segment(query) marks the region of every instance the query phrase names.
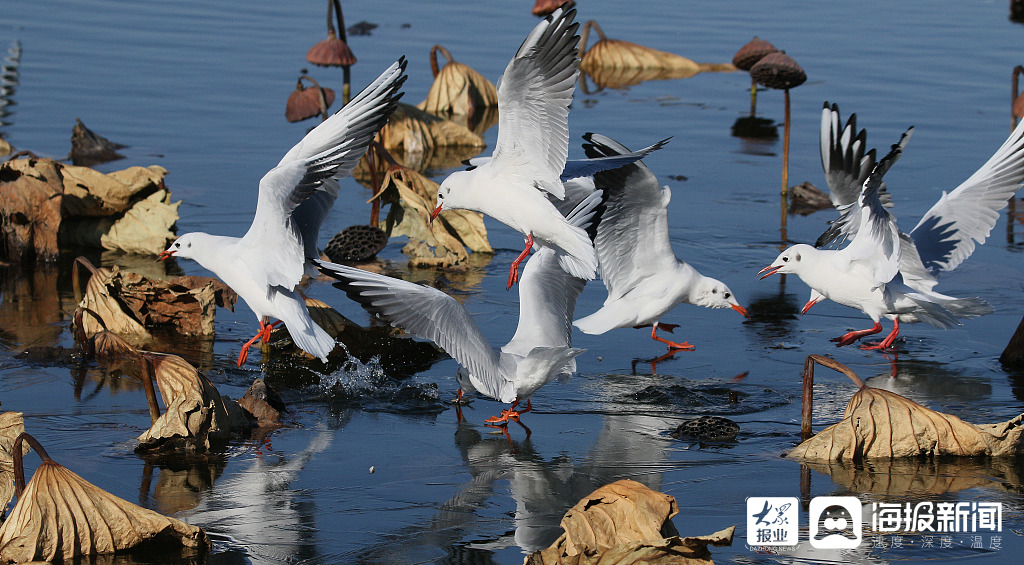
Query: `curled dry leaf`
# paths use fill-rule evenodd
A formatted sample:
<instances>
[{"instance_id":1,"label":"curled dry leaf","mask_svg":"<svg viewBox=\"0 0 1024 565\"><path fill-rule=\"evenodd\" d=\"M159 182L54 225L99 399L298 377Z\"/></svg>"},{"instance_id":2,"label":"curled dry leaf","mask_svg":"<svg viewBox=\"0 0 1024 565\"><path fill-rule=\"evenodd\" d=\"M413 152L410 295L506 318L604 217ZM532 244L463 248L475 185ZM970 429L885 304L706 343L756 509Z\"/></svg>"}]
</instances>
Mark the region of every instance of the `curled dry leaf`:
<instances>
[{"instance_id":1,"label":"curled dry leaf","mask_svg":"<svg viewBox=\"0 0 1024 565\"><path fill-rule=\"evenodd\" d=\"M25 489L18 495L18 502L0 529L0 561L9 562L68 560L81 555L105 554L128 549L148 540L172 540L184 547L202 550L209 547L209 541L202 529L138 506L96 487L75 473L51 460L36 442L32 444L43 460ZM26 433L20 438L31 438Z\"/></svg>"},{"instance_id":2,"label":"curled dry leaf","mask_svg":"<svg viewBox=\"0 0 1024 565\"><path fill-rule=\"evenodd\" d=\"M79 262L92 272L79 307L90 311L96 315L83 316L83 327L86 337L91 337L104 328L114 332L137 344L147 341L151 337L147 328L166 327L185 335L209 335L213 333L216 305L232 308L238 297L231 289L216 279L205 277L179 277L170 281L157 280L119 269L95 268L85 259L79 258Z\"/></svg>"},{"instance_id":3,"label":"curled dry leaf","mask_svg":"<svg viewBox=\"0 0 1024 565\"><path fill-rule=\"evenodd\" d=\"M531 554L526 560L527 565L605 564L662 563L712 563L708 545L731 545L734 526L707 536L680 538L670 518L678 513L679 509L674 497L654 491L635 481L621 480L601 487L583 499L567 512L560 524L566 532L548 548Z\"/></svg>"},{"instance_id":4,"label":"curled dry leaf","mask_svg":"<svg viewBox=\"0 0 1024 565\"><path fill-rule=\"evenodd\" d=\"M125 158L116 151L127 146L109 140L95 133L85 126L80 119L76 118L76 123L72 131L70 157L74 165L83 166L90 166L110 161Z\"/></svg>"},{"instance_id":5,"label":"curled dry leaf","mask_svg":"<svg viewBox=\"0 0 1024 565\"><path fill-rule=\"evenodd\" d=\"M399 103L388 122L380 131L378 138L386 149L395 153L405 153L407 161L413 155L433 155L439 148L448 147L459 148L458 154L468 154L464 159L476 155L480 149L486 146L482 137L465 127L450 120L428 113L408 104Z\"/></svg>"},{"instance_id":6,"label":"curled dry leaf","mask_svg":"<svg viewBox=\"0 0 1024 565\"><path fill-rule=\"evenodd\" d=\"M170 194L162 182L167 171L160 166L134 167L105 174L86 167L64 165L48 159L22 158L0 164L0 229L9 258L19 260L32 258L47 261L56 259L59 245L91 246L134 253L157 254L175 236L170 230L178 216L177 209L180 203L170 203Z\"/></svg>"},{"instance_id":7,"label":"curled dry leaf","mask_svg":"<svg viewBox=\"0 0 1024 565\"><path fill-rule=\"evenodd\" d=\"M847 405L843 419L802 443L785 456L791 458L822 461L838 460L857 461L865 459L952 455L959 456L991 456L1014 455L1020 452L1021 433L1024 428L1024 413L1002 424L976 425L968 423L955 416L934 411L893 392L866 386L857 378L854 382L861 387ZM829 359L829 364L849 375L856 377L848 367Z\"/></svg>"},{"instance_id":8,"label":"curled dry leaf","mask_svg":"<svg viewBox=\"0 0 1024 565\"><path fill-rule=\"evenodd\" d=\"M497 93L494 84L468 65L455 61L444 46L436 45L430 51L431 66L434 74L434 80L425 100L417 106L421 111L440 116L461 117L460 124L468 127L480 123L483 111L488 108L498 108ZM437 52L441 53L449 60L438 70Z\"/></svg>"},{"instance_id":9,"label":"curled dry leaf","mask_svg":"<svg viewBox=\"0 0 1024 565\"><path fill-rule=\"evenodd\" d=\"M24 421L22 412L0 412L0 514L3 514L13 497L15 489L14 481L13 452L15 440L24 430ZM26 445L23 453L27 452L28 446Z\"/></svg>"},{"instance_id":10,"label":"curled dry leaf","mask_svg":"<svg viewBox=\"0 0 1024 565\"><path fill-rule=\"evenodd\" d=\"M140 451L175 449L202 452L207 451L213 444L225 441L229 438L232 426L224 401L214 386L191 365L179 356L142 352L143 363L148 364L166 409L151 427L138 438L140 444L136 449Z\"/></svg>"},{"instance_id":11,"label":"curled dry leaf","mask_svg":"<svg viewBox=\"0 0 1024 565\"><path fill-rule=\"evenodd\" d=\"M60 164L48 159L21 158L0 163L0 258L12 261L55 261L59 253L57 237L61 221L61 203L63 191L59 170Z\"/></svg>"},{"instance_id":12,"label":"curled dry leaf","mask_svg":"<svg viewBox=\"0 0 1024 565\"><path fill-rule=\"evenodd\" d=\"M481 214L464 210L443 211L435 222L430 222L430 216L436 205L437 184L416 172L403 167L391 167L386 171L383 183L384 188L378 195L387 203L391 204L386 222L387 230L392 236L405 235L411 239L407 248L416 250L410 262L416 265L448 266L464 262L468 256L464 246L476 252L493 252L487 239L486 231Z\"/></svg>"}]
</instances>

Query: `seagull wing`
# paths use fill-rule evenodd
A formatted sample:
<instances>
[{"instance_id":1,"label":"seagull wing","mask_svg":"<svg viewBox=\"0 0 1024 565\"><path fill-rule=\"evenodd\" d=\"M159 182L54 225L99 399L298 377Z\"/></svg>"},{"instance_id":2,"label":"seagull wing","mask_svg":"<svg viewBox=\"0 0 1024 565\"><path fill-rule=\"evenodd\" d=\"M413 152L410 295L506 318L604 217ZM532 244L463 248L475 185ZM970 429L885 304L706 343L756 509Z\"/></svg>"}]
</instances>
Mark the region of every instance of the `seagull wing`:
<instances>
[{"instance_id":1,"label":"seagull wing","mask_svg":"<svg viewBox=\"0 0 1024 565\"><path fill-rule=\"evenodd\" d=\"M671 138L667 138L652 145L637 151L628 151L624 153L584 159L567 160L560 179L563 183L576 178L591 176L602 171L614 169L642 159L651 153L665 146ZM593 135L588 133L584 137Z\"/></svg>"},{"instance_id":2,"label":"seagull wing","mask_svg":"<svg viewBox=\"0 0 1024 565\"><path fill-rule=\"evenodd\" d=\"M901 250L899 230L895 220L882 204L879 194L883 176L901 155L911 128L901 139L900 143L893 145L891 151L877 163L865 182L858 202L860 223L856 236L851 239L848 245L833 256L838 260L847 261L868 274L878 287L892 280L900 270Z\"/></svg>"},{"instance_id":3,"label":"seagull wing","mask_svg":"<svg viewBox=\"0 0 1024 565\"><path fill-rule=\"evenodd\" d=\"M339 187L337 179L349 174L363 154L372 138L387 121L401 95L398 91L404 82L406 62L403 56L338 112L312 130L282 158L281 162L261 179L255 217L252 226L239 243L256 251L255 255L261 258L267 274L266 284L294 288L304 273L305 258L317 258L316 244L320 225L333 204Z\"/></svg>"},{"instance_id":4,"label":"seagull wing","mask_svg":"<svg viewBox=\"0 0 1024 565\"><path fill-rule=\"evenodd\" d=\"M1007 140L983 166L950 193L944 193L938 201L924 216L910 233L924 265L933 275L954 269L974 252L976 244L983 244L998 219L998 211L1007 205L1008 199L1014 195L1024 180L1024 126L1018 124Z\"/></svg>"},{"instance_id":5,"label":"seagull wing","mask_svg":"<svg viewBox=\"0 0 1024 565\"><path fill-rule=\"evenodd\" d=\"M578 74L577 46L579 41L578 24L573 22L576 10L558 9L539 23L529 35L507 67L497 86L499 114L498 135L491 165L501 170L506 167L530 171L535 186L561 199L564 193L559 179L565 166L568 153L568 114Z\"/></svg>"},{"instance_id":6,"label":"seagull wing","mask_svg":"<svg viewBox=\"0 0 1024 565\"><path fill-rule=\"evenodd\" d=\"M674 267L678 262L671 247L668 234L667 209L671 194L669 188L660 186L655 175L640 160L630 164L594 175L596 189L604 191L605 207L598 224L595 242L601 276L608 290L608 300L615 300L634 287L642 279ZM588 157L602 157L629 153L628 149L608 137L598 134L586 134L584 148Z\"/></svg>"},{"instance_id":7,"label":"seagull wing","mask_svg":"<svg viewBox=\"0 0 1024 565\"><path fill-rule=\"evenodd\" d=\"M817 240L815 247L837 246L855 235L860 223L858 200L865 182L877 163L875 149L866 150L866 130L856 130L856 114L851 114L845 127L841 127L841 119L837 104L831 106L826 102L822 111L820 139L822 163L829 189L830 200L841 214ZM878 188L879 198L884 206L892 207L891 197L883 183ZM900 142L906 143L908 136Z\"/></svg>"},{"instance_id":8,"label":"seagull wing","mask_svg":"<svg viewBox=\"0 0 1024 565\"><path fill-rule=\"evenodd\" d=\"M486 387L491 386L496 392L508 380L499 369L499 354L488 342L465 308L453 298L434 288L350 267L322 261L315 262L323 273L339 280L335 285L371 313L414 336L433 341L486 385L480 392L490 394Z\"/></svg>"}]
</instances>

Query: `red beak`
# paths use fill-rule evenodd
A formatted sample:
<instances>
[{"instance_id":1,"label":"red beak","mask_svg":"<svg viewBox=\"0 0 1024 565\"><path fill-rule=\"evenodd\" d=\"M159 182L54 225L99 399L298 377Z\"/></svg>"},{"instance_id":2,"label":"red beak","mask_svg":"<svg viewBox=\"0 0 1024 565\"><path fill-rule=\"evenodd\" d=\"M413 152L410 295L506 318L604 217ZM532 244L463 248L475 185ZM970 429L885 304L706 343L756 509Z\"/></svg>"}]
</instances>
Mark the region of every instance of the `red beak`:
<instances>
[{"instance_id":1,"label":"red beak","mask_svg":"<svg viewBox=\"0 0 1024 565\"><path fill-rule=\"evenodd\" d=\"M731 305L731 308L738 312L745 317L748 317L748 314L745 308L737 304L733 304L735 305Z\"/></svg>"},{"instance_id":2,"label":"red beak","mask_svg":"<svg viewBox=\"0 0 1024 565\"><path fill-rule=\"evenodd\" d=\"M161 261L166 260L173 256L176 251L177 250L165 250L158 254L158 260Z\"/></svg>"},{"instance_id":3,"label":"red beak","mask_svg":"<svg viewBox=\"0 0 1024 565\"><path fill-rule=\"evenodd\" d=\"M781 266L775 266L771 265L761 270L758 274L760 275L759 280L767 277L774 274L783 267Z\"/></svg>"},{"instance_id":4,"label":"red beak","mask_svg":"<svg viewBox=\"0 0 1024 565\"><path fill-rule=\"evenodd\" d=\"M433 211L431 214L430 218L430 222L433 222L442 210L442 205L438 205Z\"/></svg>"}]
</instances>

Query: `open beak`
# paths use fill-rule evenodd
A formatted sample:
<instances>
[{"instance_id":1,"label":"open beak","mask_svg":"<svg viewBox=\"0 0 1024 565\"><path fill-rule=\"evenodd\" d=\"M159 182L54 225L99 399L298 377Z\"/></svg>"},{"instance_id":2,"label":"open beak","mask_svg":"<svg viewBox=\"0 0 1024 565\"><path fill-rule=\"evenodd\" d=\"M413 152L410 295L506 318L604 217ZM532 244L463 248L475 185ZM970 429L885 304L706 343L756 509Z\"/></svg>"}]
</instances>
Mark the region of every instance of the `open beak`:
<instances>
[{"instance_id":1,"label":"open beak","mask_svg":"<svg viewBox=\"0 0 1024 565\"><path fill-rule=\"evenodd\" d=\"M783 267L781 265L777 266L771 265L761 270L758 274L760 275L759 280L767 277L774 274Z\"/></svg>"},{"instance_id":2,"label":"open beak","mask_svg":"<svg viewBox=\"0 0 1024 565\"><path fill-rule=\"evenodd\" d=\"M738 304L733 304L732 303L731 308L739 313L745 317L749 317L748 316L747 310Z\"/></svg>"},{"instance_id":3,"label":"open beak","mask_svg":"<svg viewBox=\"0 0 1024 565\"><path fill-rule=\"evenodd\" d=\"M807 311L819 301L816 299L811 299L813 300L809 300L802 308L801 311L801 315L806 314Z\"/></svg>"},{"instance_id":4,"label":"open beak","mask_svg":"<svg viewBox=\"0 0 1024 565\"><path fill-rule=\"evenodd\" d=\"M430 218L430 222L433 222L442 210L442 205L438 205L433 211L431 214Z\"/></svg>"},{"instance_id":5,"label":"open beak","mask_svg":"<svg viewBox=\"0 0 1024 565\"><path fill-rule=\"evenodd\" d=\"M157 260L162 261L166 260L173 256L176 250L166 250L159 253Z\"/></svg>"}]
</instances>

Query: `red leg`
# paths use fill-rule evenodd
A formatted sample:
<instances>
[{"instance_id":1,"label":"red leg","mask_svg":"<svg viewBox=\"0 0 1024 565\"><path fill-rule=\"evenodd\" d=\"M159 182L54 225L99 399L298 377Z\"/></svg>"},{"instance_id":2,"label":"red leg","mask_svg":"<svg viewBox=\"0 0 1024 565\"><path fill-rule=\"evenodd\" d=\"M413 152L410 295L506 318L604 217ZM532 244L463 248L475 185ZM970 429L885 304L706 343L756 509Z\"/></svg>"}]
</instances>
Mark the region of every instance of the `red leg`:
<instances>
[{"instance_id":1,"label":"red leg","mask_svg":"<svg viewBox=\"0 0 1024 565\"><path fill-rule=\"evenodd\" d=\"M281 321L277 321L266 325L262 330L262 339L263 343L268 343L270 339L271 333L275 326L282 323Z\"/></svg>"},{"instance_id":2,"label":"red leg","mask_svg":"<svg viewBox=\"0 0 1024 565\"><path fill-rule=\"evenodd\" d=\"M528 399L526 408L518 411L514 408L520 403L518 397L512 404L509 409L503 410L499 416L491 417L485 420L486 423L493 424L503 423L505 426L509 420L511 420L518 422L521 415L532 410L532 405L531 400Z\"/></svg>"},{"instance_id":3,"label":"red leg","mask_svg":"<svg viewBox=\"0 0 1024 565\"><path fill-rule=\"evenodd\" d=\"M898 335L899 331L899 324L898 319L894 319L894 323L893 330L880 342L862 345L860 349L867 350L875 350L879 349L884 350L890 348Z\"/></svg>"},{"instance_id":4,"label":"red leg","mask_svg":"<svg viewBox=\"0 0 1024 565\"><path fill-rule=\"evenodd\" d=\"M525 241L525 247L521 254L515 259L511 265L506 289L509 290L519 279L518 269L520 264L528 255L533 245L533 241L532 234L528 234Z\"/></svg>"},{"instance_id":5,"label":"red leg","mask_svg":"<svg viewBox=\"0 0 1024 565\"><path fill-rule=\"evenodd\" d=\"M655 322L652 326L651 338L657 341L667 344L669 348L674 350L678 349L683 350L695 350L695 346L691 345L686 340L682 343L678 343L667 340L658 336L657 331L659 328L659 323Z\"/></svg>"},{"instance_id":6,"label":"red leg","mask_svg":"<svg viewBox=\"0 0 1024 565\"><path fill-rule=\"evenodd\" d=\"M259 322L261 326L255 336L243 345L238 357L237 366L240 367L244 364L247 359L249 348L258 341L263 338L265 331L269 335L268 326L262 318Z\"/></svg>"},{"instance_id":7,"label":"red leg","mask_svg":"<svg viewBox=\"0 0 1024 565\"><path fill-rule=\"evenodd\" d=\"M875 322L874 326L870 329L854 331L849 332L841 336L832 339L829 341L836 342L837 347L848 345L865 336L876 334L882 331L882 327L880 322Z\"/></svg>"}]
</instances>

